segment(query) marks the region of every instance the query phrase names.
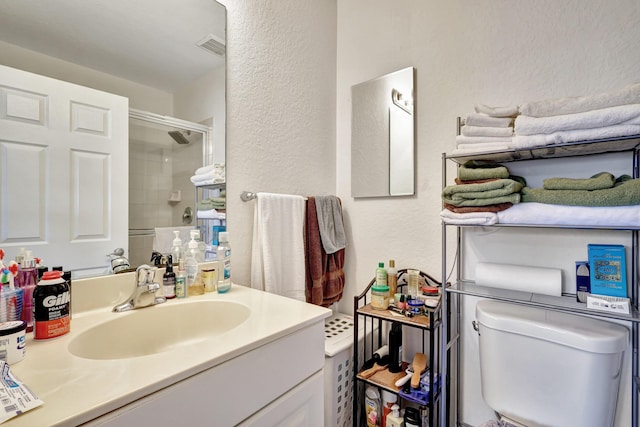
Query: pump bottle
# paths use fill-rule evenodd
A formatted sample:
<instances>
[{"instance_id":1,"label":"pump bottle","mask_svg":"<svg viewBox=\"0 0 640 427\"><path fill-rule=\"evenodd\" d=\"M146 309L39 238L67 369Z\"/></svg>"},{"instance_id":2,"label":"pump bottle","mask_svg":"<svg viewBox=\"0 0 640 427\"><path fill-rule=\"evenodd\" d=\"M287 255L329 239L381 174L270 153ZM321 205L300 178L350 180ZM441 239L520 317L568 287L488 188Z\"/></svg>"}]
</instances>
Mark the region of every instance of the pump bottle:
<instances>
[{"instance_id":1,"label":"pump bottle","mask_svg":"<svg viewBox=\"0 0 640 427\"><path fill-rule=\"evenodd\" d=\"M183 255L183 245L182 241L179 236L180 232L181 231L175 230L173 232L175 237L172 243L172 253L171 253L173 260L177 263L184 258Z\"/></svg>"},{"instance_id":2,"label":"pump bottle","mask_svg":"<svg viewBox=\"0 0 640 427\"><path fill-rule=\"evenodd\" d=\"M191 235L191 239L188 245L188 248L185 259L187 295L191 296L194 295L202 295L204 292L204 286L198 274L198 243L195 239L198 230L192 230Z\"/></svg>"}]
</instances>

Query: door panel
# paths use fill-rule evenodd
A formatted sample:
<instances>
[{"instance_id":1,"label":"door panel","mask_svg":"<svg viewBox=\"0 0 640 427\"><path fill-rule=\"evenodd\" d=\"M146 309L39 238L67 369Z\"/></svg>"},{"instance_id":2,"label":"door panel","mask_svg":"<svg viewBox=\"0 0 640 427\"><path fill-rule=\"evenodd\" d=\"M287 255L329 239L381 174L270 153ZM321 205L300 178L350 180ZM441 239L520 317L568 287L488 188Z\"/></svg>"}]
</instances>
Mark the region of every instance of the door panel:
<instances>
[{"instance_id":1,"label":"door panel","mask_svg":"<svg viewBox=\"0 0 640 427\"><path fill-rule=\"evenodd\" d=\"M105 273L109 271L108 253L118 246L127 250L128 238L128 100L122 97L0 65L0 211L0 245L7 254L7 259L13 258L21 246L30 249L49 266L61 265L76 272L75 277L81 277L84 273Z\"/></svg>"}]
</instances>

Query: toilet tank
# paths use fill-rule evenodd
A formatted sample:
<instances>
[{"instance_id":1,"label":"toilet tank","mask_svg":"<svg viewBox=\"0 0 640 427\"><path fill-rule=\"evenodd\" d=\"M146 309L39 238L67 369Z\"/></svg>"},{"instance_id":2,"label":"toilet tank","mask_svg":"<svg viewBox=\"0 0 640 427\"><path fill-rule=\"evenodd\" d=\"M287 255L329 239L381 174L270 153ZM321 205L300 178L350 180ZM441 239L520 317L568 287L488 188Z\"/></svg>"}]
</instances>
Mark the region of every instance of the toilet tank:
<instances>
[{"instance_id":1,"label":"toilet tank","mask_svg":"<svg viewBox=\"0 0 640 427\"><path fill-rule=\"evenodd\" d=\"M624 352L628 345L629 336L628 329L618 324L587 317L489 300L481 300L476 307L476 317L479 324L479 340L481 383L483 398L490 407L502 415L530 427L570 426L591 427L613 426Z\"/></svg>"}]
</instances>

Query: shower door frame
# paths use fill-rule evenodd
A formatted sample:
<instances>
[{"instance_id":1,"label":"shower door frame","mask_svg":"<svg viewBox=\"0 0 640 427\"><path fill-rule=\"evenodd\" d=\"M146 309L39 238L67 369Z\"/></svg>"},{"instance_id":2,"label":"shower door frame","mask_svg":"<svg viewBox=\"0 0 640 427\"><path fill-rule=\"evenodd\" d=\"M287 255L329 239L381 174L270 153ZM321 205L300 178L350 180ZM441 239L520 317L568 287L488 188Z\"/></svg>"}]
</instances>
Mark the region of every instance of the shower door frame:
<instances>
[{"instance_id":1,"label":"shower door frame","mask_svg":"<svg viewBox=\"0 0 640 427\"><path fill-rule=\"evenodd\" d=\"M173 117L136 109L130 107L129 112L129 123L132 120L139 120L151 124L160 125L177 128L184 130L192 131L202 133L203 137L202 150L202 166L213 164L214 159L215 149L213 138L213 128L209 126ZM147 233L140 234L135 232L132 236L131 228L127 230L128 240L132 237L147 235ZM195 196L194 201L195 204Z\"/></svg>"}]
</instances>

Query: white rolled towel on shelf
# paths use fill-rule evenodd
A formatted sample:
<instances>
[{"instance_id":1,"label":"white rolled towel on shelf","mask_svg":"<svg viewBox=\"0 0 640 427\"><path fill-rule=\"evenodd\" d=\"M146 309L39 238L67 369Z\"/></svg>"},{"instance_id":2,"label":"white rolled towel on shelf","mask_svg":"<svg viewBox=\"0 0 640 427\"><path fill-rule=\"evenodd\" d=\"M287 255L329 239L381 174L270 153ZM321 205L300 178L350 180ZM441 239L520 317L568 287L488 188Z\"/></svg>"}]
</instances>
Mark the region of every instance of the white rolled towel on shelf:
<instances>
[{"instance_id":1,"label":"white rolled towel on shelf","mask_svg":"<svg viewBox=\"0 0 640 427\"><path fill-rule=\"evenodd\" d=\"M512 137L514 132L512 127L490 127L480 126L466 125L461 127L461 135L468 136L495 137Z\"/></svg>"},{"instance_id":2,"label":"white rolled towel on shelf","mask_svg":"<svg viewBox=\"0 0 640 427\"><path fill-rule=\"evenodd\" d=\"M471 126L488 127L512 127L512 123L513 119L510 117L501 118L503 117L492 117L486 114L478 113L470 113L465 119L463 124Z\"/></svg>"},{"instance_id":3,"label":"white rolled towel on shelf","mask_svg":"<svg viewBox=\"0 0 640 427\"><path fill-rule=\"evenodd\" d=\"M562 271L559 269L516 265L495 263L480 262L476 264L475 274L475 284L490 287L557 296L562 296Z\"/></svg>"}]
</instances>

